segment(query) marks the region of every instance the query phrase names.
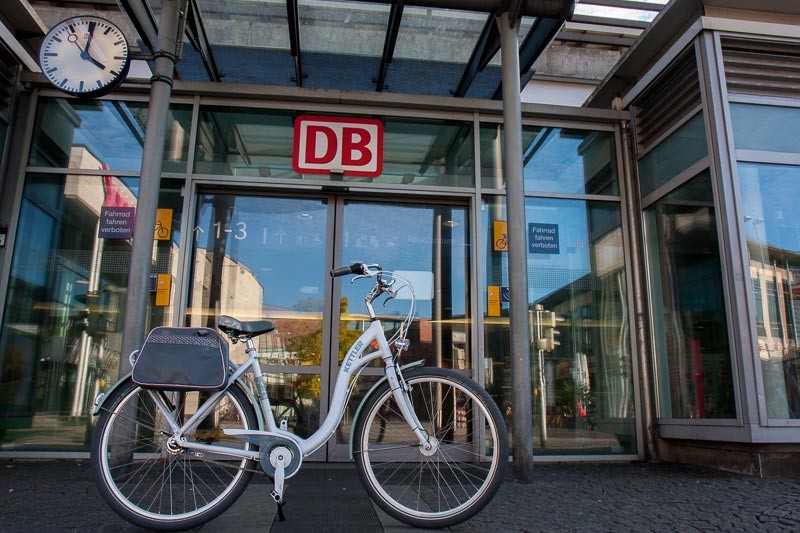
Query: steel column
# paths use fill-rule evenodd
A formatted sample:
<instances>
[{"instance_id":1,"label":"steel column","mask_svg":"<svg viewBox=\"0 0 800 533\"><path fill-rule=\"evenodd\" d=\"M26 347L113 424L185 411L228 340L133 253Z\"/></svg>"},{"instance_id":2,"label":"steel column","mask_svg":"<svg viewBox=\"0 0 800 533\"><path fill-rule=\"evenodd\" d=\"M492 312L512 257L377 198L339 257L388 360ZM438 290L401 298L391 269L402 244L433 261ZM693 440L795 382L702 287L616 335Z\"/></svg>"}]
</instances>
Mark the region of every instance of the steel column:
<instances>
[{"instance_id":1,"label":"steel column","mask_svg":"<svg viewBox=\"0 0 800 533\"><path fill-rule=\"evenodd\" d=\"M641 207L637 175L634 166L631 125L629 121L623 121L621 125L622 157L624 196L624 208L627 220L631 262L630 266L633 282L631 290L634 301L635 333L632 338L636 345L640 369L642 401L641 418L643 425L645 441L645 458L650 461L657 461L659 457L656 441L654 394L654 372L649 333L649 320L646 293L646 278L643 264L644 260Z\"/></svg>"},{"instance_id":2,"label":"steel column","mask_svg":"<svg viewBox=\"0 0 800 533\"><path fill-rule=\"evenodd\" d=\"M517 19L511 19L509 11L499 15L498 20L501 38L501 48L504 132L504 170L506 181L506 200L508 235L508 251L510 298L510 338L512 381L512 406L514 474L517 480L526 484L533 481L532 399L528 295L527 262L527 244L523 174L522 123L520 93L518 27Z\"/></svg>"},{"instance_id":3,"label":"steel column","mask_svg":"<svg viewBox=\"0 0 800 533\"><path fill-rule=\"evenodd\" d=\"M160 185L168 113L176 58L175 54L183 0L162 0L158 36L158 43L151 86L138 195L135 225L128 282L126 309L123 325L123 332L120 362L120 376L125 375L130 369L128 353L139 348L144 336L149 299L149 280L151 269L156 214Z\"/></svg>"}]
</instances>

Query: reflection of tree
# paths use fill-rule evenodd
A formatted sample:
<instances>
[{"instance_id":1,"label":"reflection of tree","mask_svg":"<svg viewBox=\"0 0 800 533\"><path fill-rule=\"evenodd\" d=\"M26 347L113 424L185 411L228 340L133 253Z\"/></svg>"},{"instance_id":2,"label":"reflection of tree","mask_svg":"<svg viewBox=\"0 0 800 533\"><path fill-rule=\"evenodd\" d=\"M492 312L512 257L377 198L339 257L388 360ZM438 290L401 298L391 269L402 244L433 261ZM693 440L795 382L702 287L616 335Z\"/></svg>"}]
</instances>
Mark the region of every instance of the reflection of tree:
<instances>
[{"instance_id":1,"label":"reflection of tree","mask_svg":"<svg viewBox=\"0 0 800 533\"><path fill-rule=\"evenodd\" d=\"M310 297L298 301L293 307L294 311L305 312L323 312L323 299Z\"/></svg>"},{"instance_id":2,"label":"reflection of tree","mask_svg":"<svg viewBox=\"0 0 800 533\"><path fill-rule=\"evenodd\" d=\"M322 341L322 327L320 322L320 326L314 331L306 335L293 338L291 344L291 351L294 352L301 364L316 364L320 359L323 352ZM340 360L346 351L355 341L360 336L361 332L357 330L351 330L347 328L347 321L340 318L339 335L339 352ZM347 297L342 297L340 301L340 316L346 313L349 304ZM316 299L310 298L308 299L299 301L295 308L305 305L317 305L313 303Z\"/></svg>"}]
</instances>

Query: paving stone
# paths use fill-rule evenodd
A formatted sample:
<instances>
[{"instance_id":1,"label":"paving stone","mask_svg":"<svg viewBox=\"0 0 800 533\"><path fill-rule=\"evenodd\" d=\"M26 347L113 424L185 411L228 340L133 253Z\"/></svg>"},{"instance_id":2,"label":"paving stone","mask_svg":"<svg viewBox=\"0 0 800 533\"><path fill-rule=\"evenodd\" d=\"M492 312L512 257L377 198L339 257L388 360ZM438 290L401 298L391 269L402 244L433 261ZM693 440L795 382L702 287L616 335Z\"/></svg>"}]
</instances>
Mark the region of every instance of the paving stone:
<instances>
[{"instance_id":1,"label":"paving stone","mask_svg":"<svg viewBox=\"0 0 800 533\"><path fill-rule=\"evenodd\" d=\"M675 465L638 463L610 464L565 463L561 464L537 464L534 469L534 483L526 486L507 478L493 502L467 522L449 528L456 532L586 532L699 531L800 531L800 479L761 479L707 469ZM87 461L62 460L58 461L0 461L0 523L4 532L79 531L122 533L141 531L118 518L98 495ZM275 507L265 500L267 486L261 481L252 484L241 501L225 515L204 527L202 531L224 531L269 530ZM387 520L378 513L383 532L415 531L399 523ZM331 466L308 464L304 468L330 470ZM325 493L313 493L314 498L327 498ZM247 509L252 509L256 515L248 516ZM327 527L335 528L337 524L328 522ZM333 468L353 469L344 465Z\"/></svg>"}]
</instances>

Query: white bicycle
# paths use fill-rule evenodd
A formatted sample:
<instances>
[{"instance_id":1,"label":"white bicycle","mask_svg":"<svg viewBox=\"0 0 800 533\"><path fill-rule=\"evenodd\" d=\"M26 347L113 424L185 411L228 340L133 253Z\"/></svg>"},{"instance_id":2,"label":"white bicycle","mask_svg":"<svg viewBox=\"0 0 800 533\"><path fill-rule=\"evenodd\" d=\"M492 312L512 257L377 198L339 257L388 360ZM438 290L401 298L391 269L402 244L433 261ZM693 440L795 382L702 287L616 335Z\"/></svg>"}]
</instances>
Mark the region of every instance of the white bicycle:
<instances>
[{"instance_id":1,"label":"white bicycle","mask_svg":"<svg viewBox=\"0 0 800 533\"><path fill-rule=\"evenodd\" d=\"M144 528L168 531L196 527L220 515L242 494L258 465L275 482L271 494L281 510L284 499L284 481L298 473L304 458L322 446L335 433L359 374L372 360L381 359L386 375L365 396L357 411L350 439L352 454L360 477L370 497L391 516L416 527L445 527L465 520L487 505L501 484L508 458L508 436L500 411L485 390L468 377L454 370L420 367L422 361L400 366L399 355L408 348L407 334L414 315L413 287L403 278L374 265L355 264L332 271L331 276L355 275L354 279L373 278L376 282L364 299L371 322L349 350L342 363L327 416L317 431L305 440L287 431L286 418L275 422L252 338L274 329L268 321L241 322L229 317L219 317L218 326L233 342L245 342L248 360L239 366L231 362L226 388L215 393L169 392L142 388L127 377L96 402L95 414L100 414L92 442L92 464L99 491L112 508L125 519ZM387 339L371 304L383 294L391 299L406 285L412 294L410 312L393 337Z\"/></svg>"}]
</instances>

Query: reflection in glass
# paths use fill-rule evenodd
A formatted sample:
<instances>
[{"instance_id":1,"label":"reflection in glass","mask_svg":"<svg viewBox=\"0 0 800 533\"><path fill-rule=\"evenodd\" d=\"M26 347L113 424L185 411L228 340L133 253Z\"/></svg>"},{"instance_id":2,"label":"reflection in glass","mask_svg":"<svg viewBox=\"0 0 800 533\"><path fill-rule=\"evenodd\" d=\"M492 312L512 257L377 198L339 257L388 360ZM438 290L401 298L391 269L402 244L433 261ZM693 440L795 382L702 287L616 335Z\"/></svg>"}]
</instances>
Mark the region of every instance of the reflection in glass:
<instances>
[{"instance_id":1,"label":"reflection in glass","mask_svg":"<svg viewBox=\"0 0 800 533\"><path fill-rule=\"evenodd\" d=\"M296 179L331 180L330 175L309 174L300 176L292 168L293 136L293 120L297 113L267 110L220 107L202 107L200 115L195 172L205 174L248 176L278 179ZM393 118L382 118L384 130L383 174L376 178L361 178L345 176L343 181L401 184L411 187L420 185L473 187L474 183L474 161L471 123L451 121Z\"/></svg>"},{"instance_id":2,"label":"reflection in glass","mask_svg":"<svg viewBox=\"0 0 800 533\"><path fill-rule=\"evenodd\" d=\"M634 399L623 247L619 204L608 202L527 198L526 217L529 235L528 251L530 324L532 336L534 443L536 454L612 454L636 452ZM485 386L498 403L510 428L512 416L511 395L512 380L507 298L501 297L495 306L488 303L485 319ZM484 256L487 286L501 289L508 286L508 253L496 244L495 221L506 220L504 198L488 198L483 205L482 230L485 236Z\"/></svg>"},{"instance_id":3,"label":"reflection in glass","mask_svg":"<svg viewBox=\"0 0 800 533\"><path fill-rule=\"evenodd\" d=\"M735 145L737 149L778 152L800 153L800 147L796 141L800 136L800 108L771 106L737 103L731 102L730 106Z\"/></svg>"},{"instance_id":4,"label":"reflection in glass","mask_svg":"<svg viewBox=\"0 0 800 533\"><path fill-rule=\"evenodd\" d=\"M681 126L642 157L639 161L639 170L642 198L650 194L696 162L708 154L703 113L700 112Z\"/></svg>"},{"instance_id":5,"label":"reflection in glass","mask_svg":"<svg viewBox=\"0 0 800 533\"><path fill-rule=\"evenodd\" d=\"M224 194L199 194L194 233L194 254L190 298L187 321L189 325L215 327L218 315L229 315L242 321L267 319L275 323L275 332L254 338L262 363L277 365L320 365L323 351L322 326L325 259L327 236L327 205L324 199L278 198ZM231 351L231 356L244 357L239 350Z\"/></svg>"},{"instance_id":6,"label":"reflection in glass","mask_svg":"<svg viewBox=\"0 0 800 533\"><path fill-rule=\"evenodd\" d=\"M578 194L618 195L618 189L614 138L613 133L545 127L524 126L523 131L523 151L525 192L554 192ZM480 127L482 188L504 189L505 182L502 166L503 154L502 125L485 124Z\"/></svg>"},{"instance_id":7,"label":"reflection in glass","mask_svg":"<svg viewBox=\"0 0 800 533\"><path fill-rule=\"evenodd\" d=\"M469 313L469 235L467 208L458 206L411 204L388 204L347 201L344 210L344 241L342 245L342 264L358 261L381 264L387 270L411 271L432 276L433 283L427 292L416 287L417 312L408 337L412 345L404 357L405 361L425 359L427 365L449 368L470 369L471 349L469 345L470 318ZM341 284L339 362L343 359L347 349L370 324L363 303L364 294L371 288L368 281ZM398 298L383 304L383 300L376 302L375 309L389 337L407 315L410 301Z\"/></svg>"},{"instance_id":8,"label":"reflection in glass","mask_svg":"<svg viewBox=\"0 0 800 533\"><path fill-rule=\"evenodd\" d=\"M148 102L125 102L113 100L82 100L43 97L39 101L29 162L29 166L42 167L71 168L89 170L139 170L141 163ZM191 105L172 104L170 108L167 122L162 172L185 172L187 163L189 130L191 122Z\"/></svg>"},{"instance_id":9,"label":"reflection in glass","mask_svg":"<svg viewBox=\"0 0 800 533\"><path fill-rule=\"evenodd\" d=\"M649 268L659 416L665 418L705 419L710 418L736 418L732 374L715 211L709 171L705 171L656 202L645 214Z\"/></svg>"},{"instance_id":10,"label":"reflection in glass","mask_svg":"<svg viewBox=\"0 0 800 533\"><path fill-rule=\"evenodd\" d=\"M27 178L23 194L3 325L0 331L0 433L3 450L48 449L83 450L88 448L93 420L90 414L93 398L117 381L131 246L130 237L100 236L110 226L108 210L123 213L136 207L138 180L105 176L53 175L32 175ZM172 209L172 237L154 243L152 274L176 275L182 199L179 182L163 179L159 207ZM152 294L147 327L169 324L174 314L174 285L166 303L160 306Z\"/></svg>"},{"instance_id":11,"label":"reflection in glass","mask_svg":"<svg viewBox=\"0 0 800 533\"><path fill-rule=\"evenodd\" d=\"M285 416L289 430L302 438L310 436L319 426L320 408L320 392L321 380L319 374L277 373L264 373L264 380L275 420L278 425ZM259 360L263 363L263 358L259 356Z\"/></svg>"},{"instance_id":12,"label":"reflection in glass","mask_svg":"<svg viewBox=\"0 0 800 533\"><path fill-rule=\"evenodd\" d=\"M800 204L800 167L780 165L739 163L738 168L743 218L743 230L746 237L753 291L751 304L755 310L758 355L761 366L768 417L776 419L800 419L800 353L798 349L798 334L800 307L800 216L796 207Z\"/></svg>"},{"instance_id":13,"label":"reflection in glass","mask_svg":"<svg viewBox=\"0 0 800 533\"><path fill-rule=\"evenodd\" d=\"M339 444L348 444L355 421L355 417L358 409L365 395L380 378L376 376L361 375L356 385L352 390L352 394L349 402L347 403L344 415L336 432L336 442Z\"/></svg>"}]
</instances>

